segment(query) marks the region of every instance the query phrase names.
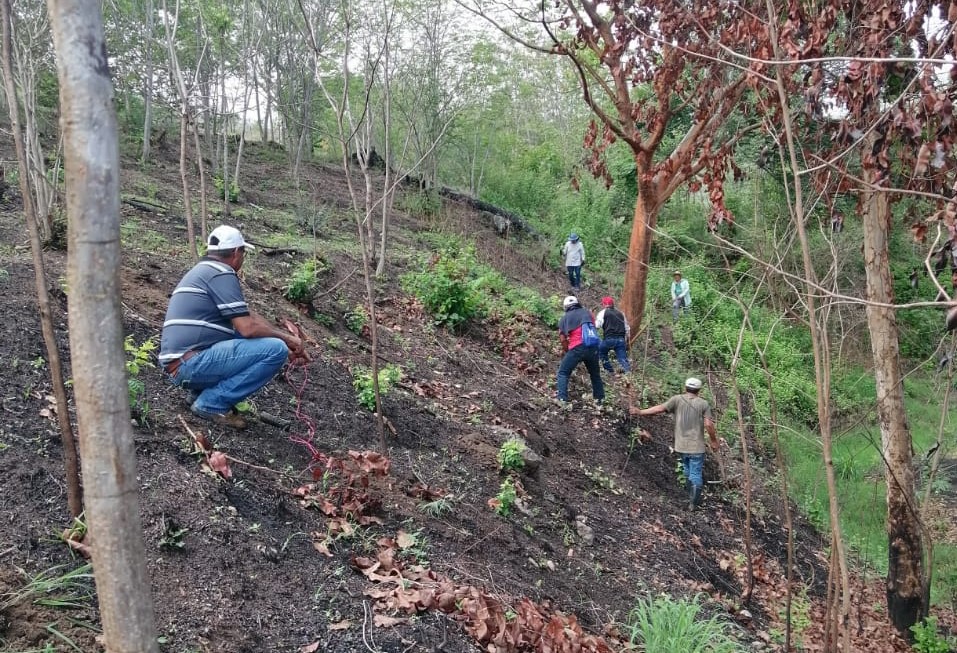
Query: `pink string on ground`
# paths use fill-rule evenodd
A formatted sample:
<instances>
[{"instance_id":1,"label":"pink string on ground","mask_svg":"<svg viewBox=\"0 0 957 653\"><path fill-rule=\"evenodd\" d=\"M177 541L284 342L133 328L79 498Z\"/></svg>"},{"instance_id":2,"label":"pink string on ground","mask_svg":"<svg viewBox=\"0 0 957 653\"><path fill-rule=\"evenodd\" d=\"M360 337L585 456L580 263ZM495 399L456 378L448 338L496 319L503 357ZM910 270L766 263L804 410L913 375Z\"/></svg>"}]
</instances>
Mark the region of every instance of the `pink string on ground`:
<instances>
[{"instance_id":1,"label":"pink string on ground","mask_svg":"<svg viewBox=\"0 0 957 653\"><path fill-rule=\"evenodd\" d=\"M284 374L284 378L289 385L294 388L296 400L295 409L295 418L304 428L304 433L293 431L288 440L304 447L311 453L311 460L307 468L310 472L317 465L324 465L326 457L314 446L316 428L314 419L303 411L303 394L309 380L307 364L305 360L296 360L287 365ZM302 380L297 384L293 379L293 371L297 369L302 369Z\"/></svg>"}]
</instances>

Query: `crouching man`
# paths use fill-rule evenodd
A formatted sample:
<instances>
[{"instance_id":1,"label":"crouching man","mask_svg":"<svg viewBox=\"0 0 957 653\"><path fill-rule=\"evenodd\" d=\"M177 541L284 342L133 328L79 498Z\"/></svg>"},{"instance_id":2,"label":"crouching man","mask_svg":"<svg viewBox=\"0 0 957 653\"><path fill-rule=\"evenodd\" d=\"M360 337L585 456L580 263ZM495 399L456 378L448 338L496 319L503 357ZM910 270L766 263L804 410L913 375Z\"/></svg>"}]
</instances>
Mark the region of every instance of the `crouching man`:
<instances>
[{"instance_id":1,"label":"crouching man","mask_svg":"<svg viewBox=\"0 0 957 653\"><path fill-rule=\"evenodd\" d=\"M190 411L200 418L237 429L245 428L245 421L231 410L234 406L267 384L280 370L290 354L295 358L308 359L300 338L275 327L248 307L237 274L243 264L247 250L254 249L234 227L223 225L211 231L207 244L207 254L182 279L173 291L163 325L159 361L171 382L194 393Z\"/></svg>"}]
</instances>

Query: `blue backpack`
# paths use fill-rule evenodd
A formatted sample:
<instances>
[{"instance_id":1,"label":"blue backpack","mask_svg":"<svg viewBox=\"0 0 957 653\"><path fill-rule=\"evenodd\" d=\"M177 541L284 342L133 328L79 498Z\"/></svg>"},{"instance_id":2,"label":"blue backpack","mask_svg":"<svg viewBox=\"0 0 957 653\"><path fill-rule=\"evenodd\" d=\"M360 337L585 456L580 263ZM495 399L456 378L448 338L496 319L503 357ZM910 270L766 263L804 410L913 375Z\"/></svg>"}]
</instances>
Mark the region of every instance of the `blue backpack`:
<instances>
[{"instance_id":1,"label":"blue backpack","mask_svg":"<svg viewBox=\"0 0 957 653\"><path fill-rule=\"evenodd\" d=\"M595 326L592 322L584 322L581 327L582 344L587 347L596 347L600 344L601 339Z\"/></svg>"}]
</instances>

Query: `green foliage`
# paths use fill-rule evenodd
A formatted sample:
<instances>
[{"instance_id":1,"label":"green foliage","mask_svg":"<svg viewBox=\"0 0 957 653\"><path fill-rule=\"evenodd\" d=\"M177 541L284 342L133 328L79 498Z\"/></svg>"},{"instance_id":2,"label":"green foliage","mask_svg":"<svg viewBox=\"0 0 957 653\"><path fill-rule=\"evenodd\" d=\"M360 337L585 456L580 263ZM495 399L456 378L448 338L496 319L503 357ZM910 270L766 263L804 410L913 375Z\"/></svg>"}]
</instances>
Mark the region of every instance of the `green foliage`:
<instances>
[{"instance_id":1,"label":"green foliage","mask_svg":"<svg viewBox=\"0 0 957 653\"><path fill-rule=\"evenodd\" d=\"M493 500L496 513L504 517L509 516L517 500L517 491L513 480L510 476L501 483L499 492Z\"/></svg>"},{"instance_id":2,"label":"green foliage","mask_svg":"<svg viewBox=\"0 0 957 653\"><path fill-rule=\"evenodd\" d=\"M344 318L347 328L358 335L362 335L366 330L370 316L368 311L365 306L361 304L357 304L353 309L345 313Z\"/></svg>"},{"instance_id":3,"label":"green foliage","mask_svg":"<svg viewBox=\"0 0 957 653\"><path fill-rule=\"evenodd\" d=\"M431 217L438 215L442 207L442 200L435 190L425 191L409 192L402 194L397 203L397 208L414 216Z\"/></svg>"},{"instance_id":4,"label":"green foliage","mask_svg":"<svg viewBox=\"0 0 957 653\"><path fill-rule=\"evenodd\" d=\"M70 570L66 565L56 566L27 578L24 586L19 589L0 594L0 612L14 606L29 600L34 605L38 605L55 608L79 608L92 606L95 601L92 566L88 563Z\"/></svg>"},{"instance_id":5,"label":"green foliage","mask_svg":"<svg viewBox=\"0 0 957 653\"><path fill-rule=\"evenodd\" d=\"M145 423L149 415L150 407L146 397L146 386L139 376L143 368L153 368L152 355L158 345L152 337L137 345L133 336L129 334L124 341L124 350L126 354L126 361L125 365L127 374L129 399L132 414L139 424Z\"/></svg>"},{"instance_id":6,"label":"green foliage","mask_svg":"<svg viewBox=\"0 0 957 653\"><path fill-rule=\"evenodd\" d=\"M371 371L366 368L358 367L353 370L353 385L356 390L357 400L359 404L371 412L376 410L376 402ZM400 381L403 375L401 366L390 364L378 371L378 381L380 397L386 395L394 385Z\"/></svg>"},{"instance_id":7,"label":"green foliage","mask_svg":"<svg viewBox=\"0 0 957 653\"><path fill-rule=\"evenodd\" d=\"M770 397L767 378L760 362L759 350L763 350L769 369L773 370L772 387L779 409L792 418L812 425L816 420L816 390L809 337L805 329L780 322L765 306L753 305L747 313L755 331L745 330L735 379L743 391L753 399L754 407L751 417L761 424L770 423ZM693 303L691 315L683 315L673 330L674 343L682 368L731 368L744 317L741 308L721 291L722 279L713 277L701 263L684 263L681 270L690 283ZM656 268L649 277L649 297L665 298L659 303L661 312L670 320L670 273L674 266L664 270ZM847 398L835 397L840 405Z\"/></svg>"},{"instance_id":8,"label":"green foliage","mask_svg":"<svg viewBox=\"0 0 957 653\"><path fill-rule=\"evenodd\" d=\"M953 641L938 634L936 617L930 616L913 625L910 629L914 636L913 650L919 653L948 653L953 650L955 644Z\"/></svg>"},{"instance_id":9,"label":"green foliage","mask_svg":"<svg viewBox=\"0 0 957 653\"><path fill-rule=\"evenodd\" d=\"M158 544L160 549L181 550L185 548L184 537L190 530L179 526L172 520L163 519L163 532Z\"/></svg>"},{"instance_id":10,"label":"green foliage","mask_svg":"<svg viewBox=\"0 0 957 653\"><path fill-rule=\"evenodd\" d=\"M524 461L523 454L526 448L524 443L520 440L512 438L506 441L501 445L497 455L497 459L501 472L521 471L524 467Z\"/></svg>"},{"instance_id":11,"label":"green foliage","mask_svg":"<svg viewBox=\"0 0 957 653\"><path fill-rule=\"evenodd\" d=\"M162 234L145 226L137 218L128 218L120 226L121 243L125 248L156 253L161 252L170 248L169 240Z\"/></svg>"},{"instance_id":12,"label":"green foliage","mask_svg":"<svg viewBox=\"0 0 957 653\"><path fill-rule=\"evenodd\" d=\"M402 284L405 289L418 297L433 316L436 323L454 329L459 327L480 313L482 301L479 291L474 282L474 249L470 247L462 249L455 247L451 247L440 252L424 272L409 272L402 277Z\"/></svg>"},{"instance_id":13,"label":"green foliage","mask_svg":"<svg viewBox=\"0 0 957 653\"><path fill-rule=\"evenodd\" d=\"M452 511L453 503L449 496L440 497L431 501L423 503L419 505L419 510L433 518L440 518Z\"/></svg>"},{"instance_id":14,"label":"green foliage","mask_svg":"<svg viewBox=\"0 0 957 653\"><path fill-rule=\"evenodd\" d=\"M288 283L284 288L284 295L290 301L297 303L309 303L315 295L318 286L320 274L325 272L327 268L319 259L314 258L304 261L295 267Z\"/></svg>"},{"instance_id":15,"label":"green foliage","mask_svg":"<svg viewBox=\"0 0 957 653\"><path fill-rule=\"evenodd\" d=\"M747 650L732 637L736 629L732 624L716 616L706 619L699 618L703 600L699 595L690 600L676 600L663 595L653 599L640 599L628 616L627 625L630 645L641 645L646 653L737 653Z\"/></svg>"},{"instance_id":16,"label":"green foliage","mask_svg":"<svg viewBox=\"0 0 957 653\"><path fill-rule=\"evenodd\" d=\"M226 193L224 178L220 175L215 175L213 179L215 187L217 190L217 197L221 198L226 197L230 203L234 203L238 201L240 192L239 186L235 180L232 180L229 185L228 194Z\"/></svg>"},{"instance_id":17,"label":"green foliage","mask_svg":"<svg viewBox=\"0 0 957 653\"><path fill-rule=\"evenodd\" d=\"M537 318L550 328L556 327L560 317L558 297L545 298L530 288L514 286L497 270L476 260L474 245L467 246L454 239L443 239L438 244L439 253L427 262L423 261L424 272L410 272L402 276L402 287L419 298L434 317L435 323L453 329L463 326L470 320L485 316L500 322L510 321L522 314Z\"/></svg>"},{"instance_id":18,"label":"green foliage","mask_svg":"<svg viewBox=\"0 0 957 653\"><path fill-rule=\"evenodd\" d=\"M811 612L811 604L806 595L806 588L801 588L800 592L792 596L790 621L791 627L792 641L798 650L804 650L801 644L805 632L813 623ZM781 630L773 628L768 632L776 643L783 645L785 640L785 633ZM783 605L778 611L779 622L784 623L787 617L786 609Z\"/></svg>"}]
</instances>

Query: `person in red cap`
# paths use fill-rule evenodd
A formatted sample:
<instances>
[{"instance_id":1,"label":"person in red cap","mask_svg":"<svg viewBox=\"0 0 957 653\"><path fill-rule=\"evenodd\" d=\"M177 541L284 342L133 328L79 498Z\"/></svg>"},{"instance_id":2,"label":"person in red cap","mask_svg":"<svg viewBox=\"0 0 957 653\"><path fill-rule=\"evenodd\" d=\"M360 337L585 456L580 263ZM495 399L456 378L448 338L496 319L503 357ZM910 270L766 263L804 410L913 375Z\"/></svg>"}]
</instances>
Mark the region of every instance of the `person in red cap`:
<instances>
[{"instance_id":1,"label":"person in red cap","mask_svg":"<svg viewBox=\"0 0 957 653\"><path fill-rule=\"evenodd\" d=\"M608 353L613 350L623 373L630 373L630 363L628 359L628 352L630 340L630 327L623 313L617 309L613 297L605 296L602 300L603 309L597 315L595 325L602 330L603 338L599 345L598 356L605 370L610 373L615 372L608 358Z\"/></svg>"}]
</instances>

